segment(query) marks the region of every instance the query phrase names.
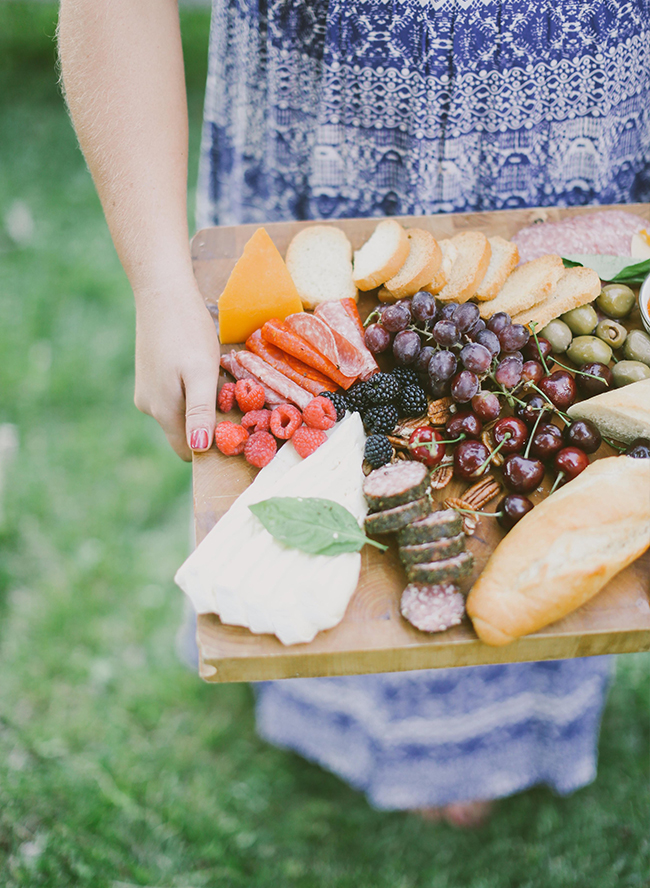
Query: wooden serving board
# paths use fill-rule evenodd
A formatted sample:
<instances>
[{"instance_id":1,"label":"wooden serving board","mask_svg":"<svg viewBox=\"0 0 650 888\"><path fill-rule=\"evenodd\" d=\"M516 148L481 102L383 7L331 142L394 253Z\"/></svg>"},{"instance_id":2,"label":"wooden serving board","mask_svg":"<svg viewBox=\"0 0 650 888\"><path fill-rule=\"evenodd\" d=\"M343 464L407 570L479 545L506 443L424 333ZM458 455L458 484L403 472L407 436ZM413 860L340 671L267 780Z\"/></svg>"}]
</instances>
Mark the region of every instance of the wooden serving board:
<instances>
[{"instance_id":1,"label":"wooden serving board","mask_svg":"<svg viewBox=\"0 0 650 888\"><path fill-rule=\"evenodd\" d=\"M413 628L399 614L399 599L406 582L394 542L385 554L367 545L363 550L360 582L340 625L321 633L310 643L286 647L272 635L254 635L245 628L223 625L216 615L199 615L197 632L201 676L208 681L226 682L399 671L577 657L650 650L650 551L612 580L594 599L562 620L537 633L525 637L505 647L491 647L479 641L468 620L446 632L429 636ZM224 457L214 448L193 458L194 511L197 543L201 541L257 473L242 457ZM192 251L195 273L207 305L213 310L234 264L257 225L203 229L193 238ZM509 237L536 220L552 221L596 211L590 208L520 210L467 214L453 214L401 219L405 225L427 228L439 239L470 228ZM466 586L468 590L503 534L494 519L482 518L474 535L467 542L476 559L475 573ZM336 220L333 224L344 229L356 249L370 236L379 219ZM310 223L271 223L264 226L283 255L294 233ZM650 220L650 207L641 204L598 209L623 209ZM444 496L455 495L465 488L448 486ZM604 446L596 457L612 453Z\"/></svg>"}]
</instances>

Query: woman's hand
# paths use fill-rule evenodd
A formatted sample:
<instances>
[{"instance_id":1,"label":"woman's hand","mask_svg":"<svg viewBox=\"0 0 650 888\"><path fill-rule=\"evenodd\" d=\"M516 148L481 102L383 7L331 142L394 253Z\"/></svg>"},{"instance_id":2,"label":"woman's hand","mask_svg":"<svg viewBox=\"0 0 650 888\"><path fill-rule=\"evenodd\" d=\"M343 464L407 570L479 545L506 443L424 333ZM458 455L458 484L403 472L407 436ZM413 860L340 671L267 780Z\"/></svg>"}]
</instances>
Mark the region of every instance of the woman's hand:
<instances>
[{"instance_id":1,"label":"woman's hand","mask_svg":"<svg viewBox=\"0 0 650 888\"><path fill-rule=\"evenodd\" d=\"M219 345L215 324L194 282L168 290L143 290L135 293L136 309L135 403L139 410L154 417L162 428L175 452L185 460L191 459L191 450L204 451L211 445L216 419L216 399L219 368Z\"/></svg>"}]
</instances>

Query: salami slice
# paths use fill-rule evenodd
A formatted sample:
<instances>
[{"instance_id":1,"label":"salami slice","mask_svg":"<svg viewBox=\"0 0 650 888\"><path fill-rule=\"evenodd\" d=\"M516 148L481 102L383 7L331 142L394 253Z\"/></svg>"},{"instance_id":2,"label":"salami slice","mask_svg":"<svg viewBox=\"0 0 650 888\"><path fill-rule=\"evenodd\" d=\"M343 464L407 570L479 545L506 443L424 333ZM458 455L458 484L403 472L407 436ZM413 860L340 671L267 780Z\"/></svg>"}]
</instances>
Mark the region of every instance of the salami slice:
<instances>
[{"instance_id":1,"label":"salami slice","mask_svg":"<svg viewBox=\"0 0 650 888\"><path fill-rule=\"evenodd\" d=\"M344 376L353 377L358 377L363 368L364 362L363 357L351 343L343 336L334 330L319 317L304 311L285 317L285 324L294 332L312 344L320 353L331 361Z\"/></svg>"},{"instance_id":2,"label":"salami slice","mask_svg":"<svg viewBox=\"0 0 650 888\"><path fill-rule=\"evenodd\" d=\"M454 584L425 585L412 583L408 585L402 594L400 606L402 616L414 626L422 631L430 633L444 631L452 626L460 624L465 612L465 602L463 596Z\"/></svg>"},{"instance_id":3,"label":"salami slice","mask_svg":"<svg viewBox=\"0 0 650 888\"><path fill-rule=\"evenodd\" d=\"M372 471L366 478L363 485L363 492L370 511L375 512L393 508L420 498L425 495L429 482L429 472L423 463L415 461L400 461Z\"/></svg>"},{"instance_id":4,"label":"salami slice","mask_svg":"<svg viewBox=\"0 0 650 888\"><path fill-rule=\"evenodd\" d=\"M313 400L313 395L281 373L261 358L250 352L243 350L237 353L237 360L243 367L256 375L265 384L272 388L302 410Z\"/></svg>"},{"instance_id":5,"label":"salami slice","mask_svg":"<svg viewBox=\"0 0 650 888\"><path fill-rule=\"evenodd\" d=\"M277 319L271 319L264 324L261 329L261 334L264 340L269 342L329 377L340 386L347 390L356 380L356 376L348 377L341 373L334 363L327 358L308 341L290 329L286 323Z\"/></svg>"},{"instance_id":6,"label":"salami slice","mask_svg":"<svg viewBox=\"0 0 650 888\"><path fill-rule=\"evenodd\" d=\"M431 504L428 497L423 497L411 502L386 510L369 514L365 520L365 532L370 535L392 533L401 529L413 521L426 515L431 509Z\"/></svg>"},{"instance_id":7,"label":"salami slice","mask_svg":"<svg viewBox=\"0 0 650 888\"><path fill-rule=\"evenodd\" d=\"M338 385L327 377L296 358L284 352L279 348L265 340L261 335L261 331L257 329L246 341L246 348L310 393L316 396L325 391L337 391Z\"/></svg>"},{"instance_id":8,"label":"salami slice","mask_svg":"<svg viewBox=\"0 0 650 888\"><path fill-rule=\"evenodd\" d=\"M354 301L350 299L322 303L315 308L315 315L320 318L334 331L344 337L355 348L362 358L361 368L359 372L361 379L365 380L378 371L379 367L374 357L365 345L363 330ZM354 315L348 304L353 303Z\"/></svg>"},{"instance_id":9,"label":"salami slice","mask_svg":"<svg viewBox=\"0 0 650 888\"><path fill-rule=\"evenodd\" d=\"M400 546L421 544L460 534L463 528L461 514L452 509L436 511L404 528L398 536L398 542Z\"/></svg>"},{"instance_id":10,"label":"salami slice","mask_svg":"<svg viewBox=\"0 0 650 888\"><path fill-rule=\"evenodd\" d=\"M266 406L273 407L289 403L288 400L267 386L256 376L244 368L237 360L237 352L233 350L229 353L222 354L220 360L221 366L237 380L247 378L254 380L264 388Z\"/></svg>"},{"instance_id":11,"label":"salami slice","mask_svg":"<svg viewBox=\"0 0 650 888\"><path fill-rule=\"evenodd\" d=\"M463 552L456 556L433 562L411 564L407 569L407 575L410 581L430 584L454 582L470 574L473 567L473 557L470 552Z\"/></svg>"},{"instance_id":12,"label":"salami slice","mask_svg":"<svg viewBox=\"0 0 650 888\"><path fill-rule=\"evenodd\" d=\"M405 565L438 561L457 555L464 551L466 539L464 533L459 533L458 535L420 544L402 546L399 550L399 557Z\"/></svg>"}]
</instances>

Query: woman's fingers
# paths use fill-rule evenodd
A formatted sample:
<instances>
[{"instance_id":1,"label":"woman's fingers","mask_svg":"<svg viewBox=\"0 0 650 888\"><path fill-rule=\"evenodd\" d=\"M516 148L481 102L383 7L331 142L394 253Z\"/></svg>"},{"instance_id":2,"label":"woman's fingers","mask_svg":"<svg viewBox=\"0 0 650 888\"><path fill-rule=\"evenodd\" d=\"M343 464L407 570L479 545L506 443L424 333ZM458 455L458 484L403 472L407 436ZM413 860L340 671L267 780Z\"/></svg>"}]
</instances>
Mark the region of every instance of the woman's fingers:
<instances>
[{"instance_id":1,"label":"woman's fingers","mask_svg":"<svg viewBox=\"0 0 650 888\"><path fill-rule=\"evenodd\" d=\"M194 373L185 379L185 429L187 446L193 451L201 452L206 450L211 446L216 420L216 406L218 367L209 372Z\"/></svg>"}]
</instances>

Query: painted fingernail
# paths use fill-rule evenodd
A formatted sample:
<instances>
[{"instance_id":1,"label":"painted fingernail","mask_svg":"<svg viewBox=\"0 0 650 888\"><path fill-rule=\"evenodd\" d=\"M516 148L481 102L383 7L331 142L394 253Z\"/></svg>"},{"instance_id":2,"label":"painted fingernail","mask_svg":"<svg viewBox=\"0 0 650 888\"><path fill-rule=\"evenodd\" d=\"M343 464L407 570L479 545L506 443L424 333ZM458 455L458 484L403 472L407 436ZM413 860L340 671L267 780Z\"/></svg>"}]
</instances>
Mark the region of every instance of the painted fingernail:
<instances>
[{"instance_id":1,"label":"painted fingernail","mask_svg":"<svg viewBox=\"0 0 650 888\"><path fill-rule=\"evenodd\" d=\"M192 450L199 451L207 450L209 441L209 434L207 429L198 429L191 432L190 443L190 447Z\"/></svg>"}]
</instances>

